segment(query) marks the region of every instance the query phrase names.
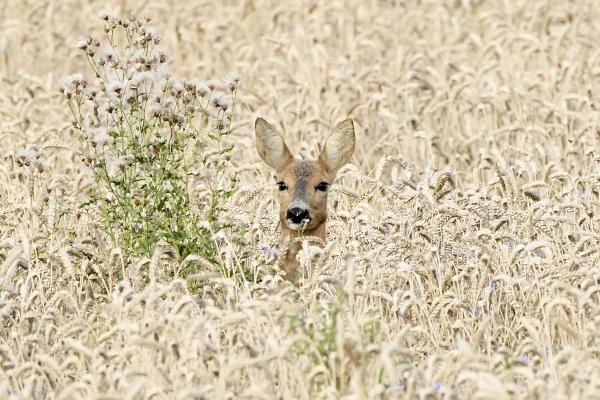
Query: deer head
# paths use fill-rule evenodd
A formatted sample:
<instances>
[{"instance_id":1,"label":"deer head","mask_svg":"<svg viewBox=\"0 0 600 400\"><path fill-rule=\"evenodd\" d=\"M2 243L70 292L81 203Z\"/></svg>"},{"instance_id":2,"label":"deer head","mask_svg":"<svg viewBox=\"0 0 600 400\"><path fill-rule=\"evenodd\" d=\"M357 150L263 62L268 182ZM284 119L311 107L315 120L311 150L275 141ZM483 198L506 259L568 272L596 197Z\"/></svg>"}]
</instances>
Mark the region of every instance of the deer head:
<instances>
[{"instance_id":1,"label":"deer head","mask_svg":"<svg viewBox=\"0 0 600 400\"><path fill-rule=\"evenodd\" d=\"M275 170L280 208L279 215L284 235L294 231L307 235L320 236L324 241L325 225L327 214L327 199L329 188L335 179L337 171L348 162L353 153L355 144L355 135L353 121L349 118L336 125L332 132L326 140L322 152L317 160L300 160L293 157L283 139L266 120L259 118L255 121L256 145L259 154L263 161Z\"/></svg>"}]
</instances>

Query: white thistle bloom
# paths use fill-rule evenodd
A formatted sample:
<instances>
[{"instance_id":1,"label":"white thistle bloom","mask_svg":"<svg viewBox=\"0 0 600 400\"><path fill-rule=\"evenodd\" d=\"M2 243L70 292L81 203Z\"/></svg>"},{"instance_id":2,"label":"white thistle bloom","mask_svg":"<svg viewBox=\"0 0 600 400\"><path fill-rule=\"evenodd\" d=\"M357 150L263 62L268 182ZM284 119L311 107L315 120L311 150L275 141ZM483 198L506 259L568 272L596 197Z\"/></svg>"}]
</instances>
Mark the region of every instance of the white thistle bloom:
<instances>
[{"instance_id":1,"label":"white thistle bloom","mask_svg":"<svg viewBox=\"0 0 600 400\"><path fill-rule=\"evenodd\" d=\"M100 132L95 134L92 138L90 142L93 148L94 147L103 147L113 142L113 138L107 134L103 131Z\"/></svg>"},{"instance_id":2,"label":"white thistle bloom","mask_svg":"<svg viewBox=\"0 0 600 400\"><path fill-rule=\"evenodd\" d=\"M115 49L115 48L105 43L101 45L100 52L100 56L102 57L109 62L114 63L118 62L118 54Z\"/></svg>"},{"instance_id":3,"label":"white thistle bloom","mask_svg":"<svg viewBox=\"0 0 600 400\"><path fill-rule=\"evenodd\" d=\"M199 82L200 81L187 79L183 81L183 85L185 89L189 92L195 93L196 92Z\"/></svg>"},{"instance_id":4,"label":"white thistle bloom","mask_svg":"<svg viewBox=\"0 0 600 400\"><path fill-rule=\"evenodd\" d=\"M226 111L228 109L230 105L230 100L229 102L228 96L223 93L219 92L218 92L213 95L213 96L212 100L214 105L218 108L223 109L221 110Z\"/></svg>"},{"instance_id":5,"label":"white thistle bloom","mask_svg":"<svg viewBox=\"0 0 600 400\"><path fill-rule=\"evenodd\" d=\"M23 161L27 161L29 157L28 158L29 152L25 149L27 148L20 148L15 151L15 159Z\"/></svg>"},{"instance_id":6,"label":"white thistle bloom","mask_svg":"<svg viewBox=\"0 0 600 400\"><path fill-rule=\"evenodd\" d=\"M66 76L63 80L63 86L68 89L73 89L81 84L86 81L81 73L76 73Z\"/></svg>"},{"instance_id":7,"label":"white thistle bloom","mask_svg":"<svg viewBox=\"0 0 600 400\"><path fill-rule=\"evenodd\" d=\"M204 83L198 83L196 87L196 93L201 97L205 97L208 93L210 90L208 86Z\"/></svg>"},{"instance_id":8,"label":"white thistle bloom","mask_svg":"<svg viewBox=\"0 0 600 400\"><path fill-rule=\"evenodd\" d=\"M182 94L184 90L184 86L181 81L180 81L176 79L173 78L169 79L168 84L169 84L171 89L171 93L174 97L178 97Z\"/></svg>"},{"instance_id":9,"label":"white thistle bloom","mask_svg":"<svg viewBox=\"0 0 600 400\"><path fill-rule=\"evenodd\" d=\"M75 46L76 48L84 50L88 47L88 44L86 39L80 39L76 42Z\"/></svg>"},{"instance_id":10,"label":"white thistle bloom","mask_svg":"<svg viewBox=\"0 0 600 400\"><path fill-rule=\"evenodd\" d=\"M163 107L158 103L152 103L146 108L146 112L149 117L152 118L159 118L163 110Z\"/></svg>"},{"instance_id":11,"label":"white thistle bloom","mask_svg":"<svg viewBox=\"0 0 600 400\"><path fill-rule=\"evenodd\" d=\"M175 108L175 102L172 97L164 95L161 98L160 103L163 111L170 112Z\"/></svg>"},{"instance_id":12,"label":"white thistle bloom","mask_svg":"<svg viewBox=\"0 0 600 400\"><path fill-rule=\"evenodd\" d=\"M129 165L133 162L133 156L131 155L127 155L114 159L107 164L109 174L112 175L118 171Z\"/></svg>"},{"instance_id":13,"label":"white thistle bloom","mask_svg":"<svg viewBox=\"0 0 600 400\"><path fill-rule=\"evenodd\" d=\"M111 93L116 93L120 98L125 90L125 87L123 83L118 81L114 81L109 84L108 91Z\"/></svg>"},{"instance_id":14,"label":"white thistle bloom","mask_svg":"<svg viewBox=\"0 0 600 400\"><path fill-rule=\"evenodd\" d=\"M123 96L123 102L126 104L135 104L138 100L138 96L137 96L135 91L129 90L130 91L126 91Z\"/></svg>"},{"instance_id":15,"label":"white thistle bloom","mask_svg":"<svg viewBox=\"0 0 600 400\"><path fill-rule=\"evenodd\" d=\"M206 84L210 91L214 91L216 89L220 87L219 82L215 80L209 80Z\"/></svg>"},{"instance_id":16,"label":"white thistle bloom","mask_svg":"<svg viewBox=\"0 0 600 400\"><path fill-rule=\"evenodd\" d=\"M130 85L139 88L143 85L145 84L147 85L151 85L157 78L156 73L151 71L145 71L141 72L135 73L130 81Z\"/></svg>"},{"instance_id":17,"label":"white thistle bloom","mask_svg":"<svg viewBox=\"0 0 600 400\"><path fill-rule=\"evenodd\" d=\"M234 92L236 89L240 79L237 75L230 75L224 80L225 86L230 92Z\"/></svg>"},{"instance_id":18,"label":"white thistle bloom","mask_svg":"<svg viewBox=\"0 0 600 400\"><path fill-rule=\"evenodd\" d=\"M99 13L99 18L103 20L107 20L111 18L112 18L112 16L109 10L105 9Z\"/></svg>"},{"instance_id":19,"label":"white thistle bloom","mask_svg":"<svg viewBox=\"0 0 600 400\"><path fill-rule=\"evenodd\" d=\"M40 146L35 144L30 144L23 148L17 149L14 156L18 166L23 166L32 167L42 172L44 168L44 162L46 158L46 154Z\"/></svg>"}]
</instances>

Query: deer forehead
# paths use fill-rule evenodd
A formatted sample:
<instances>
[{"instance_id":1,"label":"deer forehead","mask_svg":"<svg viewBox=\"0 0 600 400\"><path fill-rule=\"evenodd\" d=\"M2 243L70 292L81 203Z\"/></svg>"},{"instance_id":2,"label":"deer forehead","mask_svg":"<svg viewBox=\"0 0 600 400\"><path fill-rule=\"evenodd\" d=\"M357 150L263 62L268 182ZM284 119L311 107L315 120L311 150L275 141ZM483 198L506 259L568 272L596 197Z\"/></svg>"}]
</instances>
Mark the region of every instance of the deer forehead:
<instances>
[{"instance_id":1,"label":"deer forehead","mask_svg":"<svg viewBox=\"0 0 600 400\"><path fill-rule=\"evenodd\" d=\"M308 182L326 180L327 176L325 169L317 161L301 160L295 160L284 169L280 175L280 178L284 180L298 188L306 186Z\"/></svg>"}]
</instances>

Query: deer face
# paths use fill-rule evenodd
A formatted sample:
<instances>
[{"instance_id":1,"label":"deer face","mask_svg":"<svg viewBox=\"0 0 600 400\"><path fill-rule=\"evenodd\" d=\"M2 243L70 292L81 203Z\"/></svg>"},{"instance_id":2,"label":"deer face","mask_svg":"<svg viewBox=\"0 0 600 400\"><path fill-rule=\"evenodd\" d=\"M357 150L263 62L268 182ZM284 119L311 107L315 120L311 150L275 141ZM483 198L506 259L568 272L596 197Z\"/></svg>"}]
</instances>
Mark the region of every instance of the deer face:
<instances>
[{"instance_id":1,"label":"deer face","mask_svg":"<svg viewBox=\"0 0 600 400\"><path fill-rule=\"evenodd\" d=\"M355 141L354 125L351 119L347 119L337 125L327 139L319 158L313 161L295 159L282 138L269 123L262 118L258 118L255 123L256 141L257 150L262 159L275 170L280 208L279 216L283 227L287 229L309 233L319 227L326 221L327 215L326 207L329 188L335 179L338 169L349 161L354 149Z\"/></svg>"}]
</instances>

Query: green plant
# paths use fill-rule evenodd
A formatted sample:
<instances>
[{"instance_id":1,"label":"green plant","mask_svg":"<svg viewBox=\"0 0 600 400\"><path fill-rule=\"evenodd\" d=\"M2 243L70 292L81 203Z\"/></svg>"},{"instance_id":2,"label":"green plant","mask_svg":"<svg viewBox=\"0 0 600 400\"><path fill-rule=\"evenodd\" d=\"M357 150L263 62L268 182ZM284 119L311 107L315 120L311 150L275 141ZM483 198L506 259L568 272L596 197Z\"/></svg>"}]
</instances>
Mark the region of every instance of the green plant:
<instances>
[{"instance_id":1,"label":"green plant","mask_svg":"<svg viewBox=\"0 0 600 400\"><path fill-rule=\"evenodd\" d=\"M339 369L339 365L344 364L346 359L350 359L350 364L359 364L369 361L369 354L364 350L364 346L377 342L382 327L377 315L371 315L356 325L357 332L351 331L351 327L346 325L347 317L345 313L347 309L346 297L342 294L325 302L318 307L315 314L306 316L290 316L290 328L300 339L292 346L292 351L299 357L305 357L309 362L309 369L307 373L323 368L326 374L317 374L311 382L311 390L316 394L332 383L339 391L348 387L350 376Z\"/></svg>"},{"instance_id":2,"label":"green plant","mask_svg":"<svg viewBox=\"0 0 600 400\"><path fill-rule=\"evenodd\" d=\"M229 79L221 88L219 83L211 81L206 84L193 80L179 80L168 74L166 65L167 57L158 47L161 38L147 26L151 18L142 20L135 17L119 18L103 13L106 37L102 43L93 37L79 41L76 46L84 53L95 76L95 81L92 85L80 74L68 76L62 91L74 118L73 126L81 132L83 160L92 169L95 183L90 202L98 204L103 224L112 239L132 255L150 256L157 242L163 241L170 245L181 259L191 254L199 255L212 262L216 261L214 235L226 226L219 219L223 202L233 193L233 185L224 177L232 147L224 140L231 132L232 109L236 98L238 78ZM201 189L196 190L195 181Z\"/></svg>"}]
</instances>

